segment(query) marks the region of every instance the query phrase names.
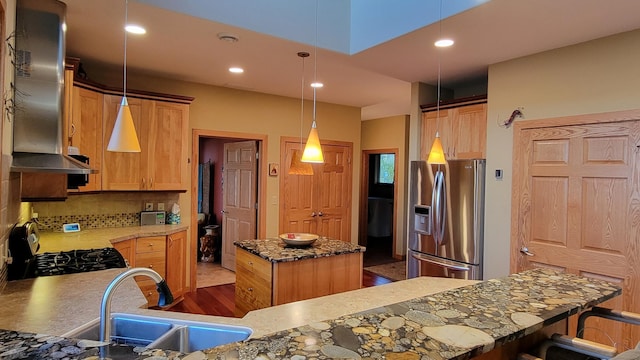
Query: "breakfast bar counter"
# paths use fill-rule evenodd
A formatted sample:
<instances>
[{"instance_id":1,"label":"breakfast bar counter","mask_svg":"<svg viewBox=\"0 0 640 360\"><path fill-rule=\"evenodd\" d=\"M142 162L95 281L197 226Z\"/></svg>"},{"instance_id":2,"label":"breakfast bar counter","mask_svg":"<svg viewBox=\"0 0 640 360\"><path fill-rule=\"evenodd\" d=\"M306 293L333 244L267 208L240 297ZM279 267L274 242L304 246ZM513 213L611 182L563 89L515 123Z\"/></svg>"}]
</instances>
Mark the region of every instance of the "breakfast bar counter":
<instances>
[{"instance_id":1,"label":"breakfast bar counter","mask_svg":"<svg viewBox=\"0 0 640 360\"><path fill-rule=\"evenodd\" d=\"M462 280L429 278L425 277L272 307L252 312L242 319L225 318L177 313L161 313L155 310L131 309L127 312L140 312L185 319L246 325L256 330L251 340L221 346L188 355L200 359L302 359L359 358L414 359L426 358L439 359L464 359L483 354L533 333L582 310L598 304L620 294L621 289L607 282L539 269L478 283ZM15 332L10 322L3 322L0 332L0 358L8 352L14 357L50 358L52 348L79 352L66 354L67 359L82 359L93 350L90 345L76 340L27 333ZM121 359L141 359L149 357L153 351L129 348L128 355L120 355ZM185 355L163 352L162 355L184 360Z\"/></svg>"}]
</instances>

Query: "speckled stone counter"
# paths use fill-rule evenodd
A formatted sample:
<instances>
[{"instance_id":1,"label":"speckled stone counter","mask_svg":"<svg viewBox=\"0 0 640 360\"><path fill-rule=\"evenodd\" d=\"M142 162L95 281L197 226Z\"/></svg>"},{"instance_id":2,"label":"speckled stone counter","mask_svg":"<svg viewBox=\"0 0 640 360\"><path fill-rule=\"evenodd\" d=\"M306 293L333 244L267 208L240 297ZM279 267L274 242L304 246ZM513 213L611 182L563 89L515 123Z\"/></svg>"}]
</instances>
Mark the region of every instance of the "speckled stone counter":
<instances>
[{"instance_id":1,"label":"speckled stone counter","mask_svg":"<svg viewBox=\"0 0 640 360\"><path fill-rule=\"evenodd\" d=\"M188 225L181 224L177 225L156 225L114 228L107 228L83 230L79 232L66 233L56 232L40 232L40 246L39 253L48 252L55 252L82 249L94 249L107 247L111 247L113 243L139 237L168 235L188 229Z\"/></svg>"},{"instance_id":2,"label":"speckled stone counter","mask_svg":"<svg viewBox=\"0 0 640 360\"><path fill-rule=\"evenodd\" d=\"M620 294L621 289L609 283L539 269L512 275L501 279L491 280L468 286L340 317L334 320L318 322L280 332L258 339L223 346L207 351L209 358L220 359L238 358L243 359L321 359L344 358L354 359L369 358L404 359L466 359L490 351L495 347L525 336L576 313Z\"/></svg>"},{"instance_id":3,"label":"speckled stone counter","mask_svg":"<svg viewBox=\"0 0 640 360\"><path fill-rule=\"evenodd\" d=\"M300 247L293 247L286 244L279 238L271 238L256 240L246 240L234 242L236 246L246 250L271 262L284 262L312 258L317 258L351 253L364 252L366 248L361 246L338 240L321 237L310 246Z\"/></svg>"},{"instance_id":4,"label":"speckled stone counter","mask_svg":"<svg viewBox=\"0 0 640 360\"><path fill-rule=\"evenodd\" d=\"M537 270L460 287L464 280L421 278L263 309L249 314L243 319L237 319L175 313L162 313L162 316L213 322L229 323L256 327L256 337L246 342L231 344L187 355L128 347L110 347L119 354L118 359L144 359L153 356L177 359L306 359L352 358L395 359L464 359L489 351L495 347L522 337L570 315L620 294L620 289L608 283L544 270ZM95 353L95 348L86 343L55 337L0 330L0 358L43 358L65 357L69 359L82 359ZM295 313L306 311L317 312L300 318ZM334 312L322 314L322 302ZM334 318L322 316L342 314L351 311L355 312ZM149 314L158 311L140 309ZM367 296L369 292L373 295L371 303ZM439 284L430 292L431 284ZM427 294L418 298L414 294ZM346 309L336 309L343 304Z\"/></svg>"}]
</instances>

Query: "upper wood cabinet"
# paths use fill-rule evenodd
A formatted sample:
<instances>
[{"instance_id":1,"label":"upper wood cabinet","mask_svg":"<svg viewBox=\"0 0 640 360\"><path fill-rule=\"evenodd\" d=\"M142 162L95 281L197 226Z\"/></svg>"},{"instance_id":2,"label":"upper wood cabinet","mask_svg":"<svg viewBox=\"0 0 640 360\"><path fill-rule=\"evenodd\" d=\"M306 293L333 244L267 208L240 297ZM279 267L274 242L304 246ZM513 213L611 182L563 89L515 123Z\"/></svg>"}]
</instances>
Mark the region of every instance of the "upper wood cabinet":
<instances>
[{"instance_id":1,"label":"upper wood cabinet","mask_svg":"<svg viewBox=\"0 0 640 360\"><path fill-rule=\"evenodd\" d=\"M71 96L71 112L67 119L68 146L73 146L78 148L80 154L87 156L89 159L89 164L91 168L101 170L102 166L103 130L102 126L103 104L103 94L98 92L87 89L77 86L73 86ZM101 180L101 173L89 174L89 181L87 185L78 187L78 191L98 191L102 189Z\"/></svg>"},{"instance_id":2,"label":"upper wood cabinet","mask_svg":"<svg viewBox=\"0 0 640 360\"><path fill-rule=\"evenodd\" d=\"M441 109L438 121L438 115L436 110L424 112L422 118L421 147L421 155L426 159L435 138L436 131L438 131L441 139L446 158L449 159L467 159L486 158L486 103L475 104Z\"/></svg>"},{"instance_id":3,"label":"upper wood cabinet","mask_svg":"<svg viewBox=\"0 0 640 360\"><path fill-rule=\"evenodd\" d=\"M103 190L186 190L186 154L189 108L188 104L172 103L159 100L142 99L127 97L141 147L141 153L124 153L104 151L102 175L102 184ZM122 99L121 95L104 95L104 113L103 117L104 145L108 143Z\"/></svg>"}]
</instances>

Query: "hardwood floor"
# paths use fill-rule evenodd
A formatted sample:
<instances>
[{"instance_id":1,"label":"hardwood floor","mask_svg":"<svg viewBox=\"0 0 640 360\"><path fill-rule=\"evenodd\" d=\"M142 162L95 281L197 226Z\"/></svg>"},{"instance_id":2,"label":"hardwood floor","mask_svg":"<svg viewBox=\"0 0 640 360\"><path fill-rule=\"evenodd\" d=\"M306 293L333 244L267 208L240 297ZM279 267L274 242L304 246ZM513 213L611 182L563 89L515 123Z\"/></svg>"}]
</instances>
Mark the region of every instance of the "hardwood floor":
<instances>
[{"instance_id":1,"label":"hardwood floor","mask_svg":"<svg viewBox=\"0 0 640 360\"><path fill-rule=\"evenodd\" d=\"M185 294L182 302L172 307L168 311L221 316L234 317L235 297L235 284L225 284L227 285L211 286L212 287L199 288L195 291ZM379 286L384 284L391 283L392 281L368 271L363 270L363 287Z\"/></svg>"}]
</instances>

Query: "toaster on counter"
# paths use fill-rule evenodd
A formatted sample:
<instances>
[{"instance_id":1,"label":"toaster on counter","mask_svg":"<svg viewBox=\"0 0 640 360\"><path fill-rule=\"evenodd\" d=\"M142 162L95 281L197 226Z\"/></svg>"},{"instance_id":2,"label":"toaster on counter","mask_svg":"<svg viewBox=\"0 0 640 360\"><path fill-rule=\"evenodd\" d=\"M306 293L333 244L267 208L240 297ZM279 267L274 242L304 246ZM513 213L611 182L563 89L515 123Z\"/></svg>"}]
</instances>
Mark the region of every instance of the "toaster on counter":
<instances>
[{"instance_id":1,"label":"toaster on counter","mask_svg":"<svg viewBox=\"0 0 640 360\"><path fill-rule=\"evenodd\" d=\"M164 211L142 211L140 214L140 225L164 225L166 216Z\"/></svg>"}]
</instances>

